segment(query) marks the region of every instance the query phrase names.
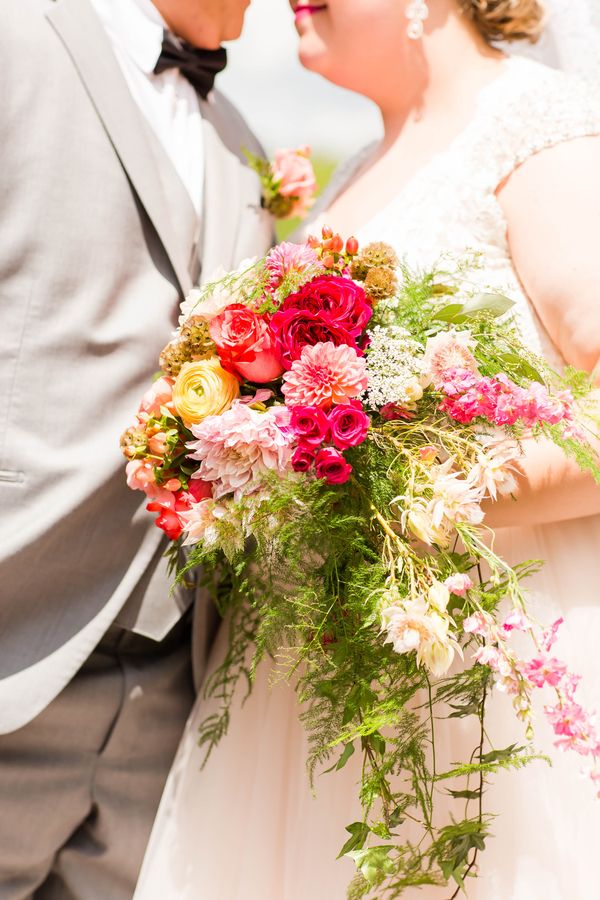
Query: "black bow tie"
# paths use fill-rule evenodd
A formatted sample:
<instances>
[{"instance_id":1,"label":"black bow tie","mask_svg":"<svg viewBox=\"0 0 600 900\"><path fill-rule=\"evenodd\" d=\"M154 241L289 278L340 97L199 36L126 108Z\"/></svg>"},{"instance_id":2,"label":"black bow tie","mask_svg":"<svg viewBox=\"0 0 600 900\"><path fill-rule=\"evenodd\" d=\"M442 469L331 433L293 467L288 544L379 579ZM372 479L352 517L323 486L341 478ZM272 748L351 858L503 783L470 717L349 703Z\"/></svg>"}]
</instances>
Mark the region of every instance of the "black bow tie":
<instances>
[{"instance_id":1,"label":"black bow tie","mask_svg":"<svg viewBox=\"0 0 600 900\"><path fill-rule=\"evenodd\" d=\"M177 68L205 100L213 87L216 76L224 69L227 63L227 54L224 48L213 50L200 49L174 37L170 32L166 31L164 33L161 53L154 69L154 74L159 74L171 68Z\"/></svg>"}]
</instances>

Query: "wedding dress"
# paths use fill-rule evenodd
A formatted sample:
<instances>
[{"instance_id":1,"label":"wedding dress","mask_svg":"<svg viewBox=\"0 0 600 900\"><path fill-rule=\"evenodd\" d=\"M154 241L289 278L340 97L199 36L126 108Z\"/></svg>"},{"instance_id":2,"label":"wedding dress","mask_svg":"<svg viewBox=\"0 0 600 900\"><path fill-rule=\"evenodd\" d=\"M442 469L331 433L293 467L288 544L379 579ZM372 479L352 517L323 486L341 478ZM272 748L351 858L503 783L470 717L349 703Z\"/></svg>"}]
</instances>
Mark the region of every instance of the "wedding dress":
<instances>
[{"instance_id":1,"label":"wedding dress","mask_svg":"<svg viewBox=\"0 0 600 900\"><path fill-rule=\"evenodd\" d=\"M349 859L334 860L346 837L343 826L361 818L355 798L358 769L350 762L342 772L319 776L313 798L305 773L306 740L297 719L296 695L286 684L269 685L268 665L261 666L251 698L233 713L230 731L202 771L197 739L198 725L211 710L211 703L200 698L191 717L166 788L134 900L343 900L355 866ZM557 366L561 358L522 289L511 262L503 214L495 194L496 187L526 158L562 141L600 134L600 102L565 76L531 60L508 59L499 78L481 92L473 121L447 148L422 167L398 195L356 234L362 245L372 240L389 242L414 267L431 268L443 253L482 252L483 267L474 276L486 287L496 288L514 299L523 340ZM536 744L555 761L552 768L540 760L523 770L495 776L485 795L485 807L498 815L479 867L479 878L467 881L468 900L596 900L600 895L597 860L600 843L600 802L594 799L592 786L578 775L579 758L560 757L539 716ZM600 516L539 526L504 529L497 533L496 551L513 563L534 557L546 560L543 570L529 582L534 613L546 623L564 615L566 622L556 652L584 677L583 699L600 707ZM509 698L495 691L487 715L488 731L497 748L523 739L522 726L515 722ZM436 738L448 762L466 758L474 747L467 720L452 720ZM343 188L364 159L361 154L335 178L321 209ZM405 892L413 900L450 897L453 889L425 888ZM227 637L224 627L213 653L212 666L222 657ZM450 811L449 800L440 794L439 806ZM314 231L326 216L312 223Z\"/></svg>"}]
</instances>

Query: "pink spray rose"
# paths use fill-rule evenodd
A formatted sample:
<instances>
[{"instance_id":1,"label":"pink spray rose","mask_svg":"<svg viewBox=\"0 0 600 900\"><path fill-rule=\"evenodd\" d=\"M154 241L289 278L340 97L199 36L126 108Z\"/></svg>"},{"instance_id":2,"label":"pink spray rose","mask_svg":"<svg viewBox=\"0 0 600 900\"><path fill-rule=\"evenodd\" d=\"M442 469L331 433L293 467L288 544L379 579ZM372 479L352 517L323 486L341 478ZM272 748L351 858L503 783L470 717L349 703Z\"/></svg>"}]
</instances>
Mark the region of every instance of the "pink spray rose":
<instances>
[{"instance_id":1,"label":"pink spray rose","mask_svg":"<svg viewBox=\"0 0 600 900\"><path fill-rule=\"evenodd\" d=\"M332 442L340 451L361 444L365 440L370 423L370 419L363 409L360 401L352 401L351 403L341 406L336 406L329 414Z\"/></svg>"},{"instance_id":2,"label":"pink spray rose","mask_svg":"<svg viewBox=\"0 0 600 900\"><path fill-rule=\"evenodd\" d=\"M295 201L290 210L289 215L301 216L307 212L310 207L316 188L316 178L310 158L310 147L302 146L295 150L289 149L281 149L276 152L274 161L272 165L272 174L278 192L282 197L289 198Z\"/></svg>"},{"instance_id":3,"label":"pink spray rose","mask_svg":"<svg viewBox=\"0 0 600 900\"><path fill-rule=\"evenodd\" d=\"M299 446L294 452L292 456L291 462L293 470L297 472L307 472L311 469L315 459L315 454L310 448L303 446Z\"/></svg>"},{"instance_id":4,"label":"pink spray rose","mask_svg":"<svg viewBox=\"0 0 600 900\"><path fill-rule=\"evenodd\" d=\"M173 379L166 377L160 377L155 381L144 395L140 407L140 412L146 413L150 416L156 415L159 416L161 406L169 407L172 401L173 387Z\"/></svg>"},{"instance_id":5,"label":"pink spray rose","mask_svg":"<svg viewBox=\"0 0 600 900\"><path fill-rule=\"evenodd\" d=\"M283 371L273 334L266 319L242 304L231 304L212 320L209 327L210 336L216 345L222 365L225 369L250 381L257 383L266 383L278 377Z\"/></svg>"},{"instance_id":6,"label":"pink spray rose","mask_svg":"<svg viewBox=\"0 0 600 900\"><path fill-rule=\"evenodd\" d=\"M346 483L351 475L352 467L344 458L342 454L334 448L322 448L315 457L315 468L317 476L325 480L328 484L335 485Z\"/></svg>"},{"instance_id":7,"label":"pink spray rose","mask_svg":"<svg viewBox=\"0 0 600 900\"><path fill-rule=\"evenodd\" d=\"M330 426L328 418L322 409L316 406L297 406L291 409L290 427L302 447L315 448L324 443L329 437Z\"/></svg>"}]
</instances>

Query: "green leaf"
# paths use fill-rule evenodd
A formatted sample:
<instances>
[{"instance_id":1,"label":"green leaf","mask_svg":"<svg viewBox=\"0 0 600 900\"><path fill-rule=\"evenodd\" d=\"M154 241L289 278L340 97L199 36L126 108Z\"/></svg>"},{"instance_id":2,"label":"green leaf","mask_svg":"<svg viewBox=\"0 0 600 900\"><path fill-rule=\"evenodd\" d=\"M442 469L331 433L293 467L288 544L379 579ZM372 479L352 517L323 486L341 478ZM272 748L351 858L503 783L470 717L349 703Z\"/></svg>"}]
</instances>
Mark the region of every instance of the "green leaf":
<instances>
[{"instance_id":1,"label":"green leaf","mask_svg":"<svg viewBox=\"0 0 600 900\"><path fill-rule=\"evenodd\" d=\"M482 755L481 762L486 764L493 763L500 761L505 761L525 750L525 747L520 747L516 744L513 744L508 747L501 750L494 750Z\"/></svg>"},{"instance_id":2,"label":"green leaf","mask_svg":"<svg viewBox=\"0 0 600 900\"><path fill-rule=\"evenodd\" d=\"M475 800L479 799L480 792L476 790L471 790L455 791L449 790L447 793L454 798L457 799Z\"/></svg>"},{"instance_id":3,"label":"green leaf","mask_svg":"<svg viewBox=\"0 0 600 900\"><path fill-rule=\"evenodd\" d=\"M497 359L508 368L528 379L543 383L542 377L538 370L533 367L527 360L515 353L504 351L497 354Z\"/></svg>"},{"instance_id":4,"label":"green leaf","mask_svg":"<svg viewBox=\"0 0 600 900\"><path fill-rule=\"evenodd\" d=\"M363 822L356 822L346 827L346 831L351 835L342 848L338 855L338 859L349 854L353 851L362 849L367 838L370 830L367 824Z\"/></svg>"},{"instance_id":5,"label":"green leaf","mask_svg":"<svg viewBox=\"0 0 600 900\"><path fill-rule=\"evenodd\" d=\"M347 743L339 759L336 764L325 770L325 774L331 772L335 770L338 771L342 769L355 752L354 743Z\"/></svg>"},{"instance_id":6,"label":"green leaf","mask_svg":"<svg viewBox=\"0 0 600 900\"><path fill-rule=\"evenodd\" d=\"M497 317L502 316L514 306L514 301L499 293L481 293L467 300L464 304L464 313L467 318L472 317L482 312L487 312Z\"/></svg>"},{"instance_id":7,"label":"green leaf","mask_svg":"<svg viewBox=\"0 0 600 900\"><path fill-rule=\"evenodd\" d=\"M462 303L452 303L444 306L437 310L436 311L432 318L437 321L441 321L450 323L459 321L461 316L464 314L464 307Z\"/></svg>"},{"instance_id":8,"label":"green leaf","mask_svg":"<svg viewBox=\"0 0 600 900\"><path fill-rule=\"evenodd\" d=\"M346 855L353 859L358 868L365 879L372 887L381 882L384 876L394 872L394 863L387 857L392 848L388 846L378 846L363 850L350 851Z\"/></svg>"}]
</instances>

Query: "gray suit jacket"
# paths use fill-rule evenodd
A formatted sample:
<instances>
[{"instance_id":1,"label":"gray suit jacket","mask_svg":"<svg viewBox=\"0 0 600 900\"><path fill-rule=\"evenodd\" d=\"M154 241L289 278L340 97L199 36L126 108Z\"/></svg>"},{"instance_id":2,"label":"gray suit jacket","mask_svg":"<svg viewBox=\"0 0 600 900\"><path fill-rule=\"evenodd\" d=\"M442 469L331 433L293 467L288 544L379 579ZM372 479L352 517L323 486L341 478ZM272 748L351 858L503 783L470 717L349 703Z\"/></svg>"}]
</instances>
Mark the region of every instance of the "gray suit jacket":
<instances>
[{"instance_id":1,"label":"gray suit jacket","mask_svg":"<svg viewBox=\"0 0 600 900\"><path fill-rule=\"evenodd\" d=\"M204 217L200 224L176 172L131 97L101 26L87 0L3 0L0 6L0 53L4 63L0 128L0 733L16 729L34 717L67 683L117 615L125 625L160 640L189 603L189 597L169 598L160 534L136 493L127 489L118 441L157 365L158 354L176 323L179 299L189 290L200 261L203 279L219 265L230 268L244 257L264 252L272 236L269 218L261 211L258 179L245 165L241 147L259 148L236 111L216 92L202 105L206 164Z\"/></svg>"}]
</instances>

